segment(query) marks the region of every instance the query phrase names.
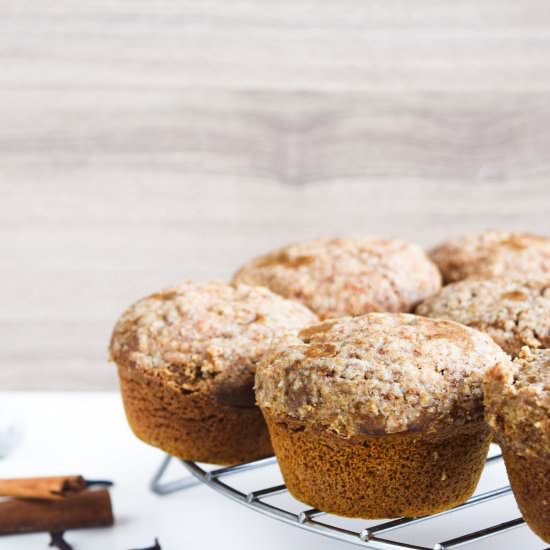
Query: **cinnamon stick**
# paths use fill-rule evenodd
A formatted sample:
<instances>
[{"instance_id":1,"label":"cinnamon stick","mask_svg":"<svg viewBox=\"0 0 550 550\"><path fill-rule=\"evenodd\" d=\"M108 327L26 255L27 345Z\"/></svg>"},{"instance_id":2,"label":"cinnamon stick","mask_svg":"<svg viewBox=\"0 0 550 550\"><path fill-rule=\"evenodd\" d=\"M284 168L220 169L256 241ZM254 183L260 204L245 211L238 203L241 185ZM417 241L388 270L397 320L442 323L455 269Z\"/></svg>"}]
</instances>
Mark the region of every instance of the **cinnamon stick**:
<instances>
[{"instance_id":1,"label":"cinnamon stick","mask_svg":"<svg viewBox=\"0 0 550 550\"><path fill-rule=\"evenodd\" d=\"M83 491L87 486L86 480L81 476L69 476L43 477L0 480L0 496L45 499L59 499Z\"/></svg>"},{"instance_id":2,"label":"cinnamon stick","mask_svg":"<svg viewBox=\"0 0 550 550\"><path fill-rule=\"evenodd\" d=\"M45 531L49 532L80 528L107 526L113 525L114 521L110 496L107 489L85 491L59 500L19 499L8 499L0 502L0 535Z\"/></svg>"}]
</instances>

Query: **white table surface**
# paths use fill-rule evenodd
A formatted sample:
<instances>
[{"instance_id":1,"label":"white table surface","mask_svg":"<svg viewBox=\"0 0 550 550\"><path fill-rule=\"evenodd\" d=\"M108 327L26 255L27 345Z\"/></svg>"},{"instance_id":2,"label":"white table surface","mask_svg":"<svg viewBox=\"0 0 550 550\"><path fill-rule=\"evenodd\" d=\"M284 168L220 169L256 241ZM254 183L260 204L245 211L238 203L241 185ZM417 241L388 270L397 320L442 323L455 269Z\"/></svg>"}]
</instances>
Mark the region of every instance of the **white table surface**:
<instances>
[{"instance_id":1,"label":"white table surface","mask_svg":"<svg viewBox=\"0 0 550 550\"><path fill-rule=\"evenodd\" d=\"M353 546L316 535L270 519L230 501L204 486L199 486L165 497L154 496L148 489L148 483L163 456L160 451L144 444L134 437L127 426L119 396L114 393L46 393L0 392L0 417L14 416L21 425L23 434L20 443L7 458L0 459L0 477L11 477L79 473L91 479L100 478L112 479L115 483L112 494L116 525L112 528L70 531L66 537L76 550L125 550L152 545L154 537L158 537L163 550L232 549L238 550L259 549L265 550L286 548L296 550L351 549ZM468 549L539 550L548 547L523 526L502 536L467 546ZM486 511L474 510L467 520L474 530L478 528L480 519L495 523L512 519L518 515L510 498L496 501ZM0 550L46 549L49 538L45 534L0 537ZM481 490L506 482L503 467L497 464L489 467L480 486ZM448 516L437 534L445 540L457 535L456 521ZM271 485L273 473L259 471L255 481ZM169 477L176 477L184 472L180 464L172 464ZM421 524L414 529L420 539L428 524ZM459 528L469 527L469 523Z\"/></svg>"}]
</instances>

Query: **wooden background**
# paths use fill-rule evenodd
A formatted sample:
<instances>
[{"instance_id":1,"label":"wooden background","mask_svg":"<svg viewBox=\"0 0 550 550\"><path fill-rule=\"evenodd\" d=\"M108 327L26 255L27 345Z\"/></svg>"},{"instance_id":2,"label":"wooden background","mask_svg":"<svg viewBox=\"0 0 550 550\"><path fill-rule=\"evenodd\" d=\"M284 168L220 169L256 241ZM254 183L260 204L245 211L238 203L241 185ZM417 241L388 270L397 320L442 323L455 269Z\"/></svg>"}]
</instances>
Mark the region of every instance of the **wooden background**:
<instances>
[{"instance_id":1,"label":"wooden background","mask_svg":"<svg viewBox=\"0 0 550 550\"><path fill-rule=\"evenodd\" d=\"M119 312L137 297L184 278L226 278L248 257L290 240L329 234L364 232L398 236L430 245L444 237L489 226L520 228L550 234L550 4L545 0L383 1L355 0L203 1L175 0L50 0L46 2L3 0L0 8L0 389L95 389L116 387L114 368L105 361L110 330Z\"/></svg>"}]
</instances>

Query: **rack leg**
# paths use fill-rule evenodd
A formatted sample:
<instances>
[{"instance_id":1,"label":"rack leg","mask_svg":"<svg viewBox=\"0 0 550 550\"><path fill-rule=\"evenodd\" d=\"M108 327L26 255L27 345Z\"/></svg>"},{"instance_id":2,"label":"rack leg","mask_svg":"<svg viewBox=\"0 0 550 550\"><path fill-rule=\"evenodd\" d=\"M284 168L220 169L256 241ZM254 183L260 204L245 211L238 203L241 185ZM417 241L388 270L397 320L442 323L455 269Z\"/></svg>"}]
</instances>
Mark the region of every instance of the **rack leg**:
<instances>
[{"instance_id":1,"label":"rack leg","mask_svg":"<svg viewBox=\"0 0 550 550\"><path fill-rule=\"evenodd\" d=\"M192 476L188 476L172 481L162 482L162 479L169 465L173 458L171 455L166 454L161 463L159 468L152 478L149 486L152 492L160 496L171 494L178 491L186 489L199 484L199 480Z\"/></svg>"}]
</instances>

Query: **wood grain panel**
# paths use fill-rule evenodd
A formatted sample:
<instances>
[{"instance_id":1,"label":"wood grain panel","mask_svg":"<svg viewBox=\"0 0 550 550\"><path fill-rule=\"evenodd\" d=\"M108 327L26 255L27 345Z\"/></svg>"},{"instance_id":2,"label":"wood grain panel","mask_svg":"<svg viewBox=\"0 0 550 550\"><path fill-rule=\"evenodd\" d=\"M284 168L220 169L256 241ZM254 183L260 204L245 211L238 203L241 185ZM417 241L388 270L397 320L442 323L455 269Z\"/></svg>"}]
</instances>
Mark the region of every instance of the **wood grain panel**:
<instances>
[{"instance_id":1,"label":"wood grain panel","mask_svg":"<svg viewBox=\"0 0 550 550\"><path fill-rule=\"evenodd\" d=\"M354 231L398 236L429 245L447 236L494 225L549 233L550 184L550 6L544 1L439 2L371 1L283 0L275 5L257 1L115 0L26 2L11 0L0 3L0 378L0 388L114 388L114 370L105 363L110 329L120 311L137 297L185 278L227 278L247 258L291 240Z\"/></svg>"},{"instance_id":2,"label":"wood grain panel","mask_svg":"<svg viewBox=\"0 0 550 550\"><path fill-rule=\"evenodd\" d=\"M118 313L135 298L184 278L227 278L248 257L290 240L328 234L366 232L400 236L429 245L446 236L491 225L548 231L548 102L545 95L533 94L495 98L482 94L410 96L224 93L204 94L66 93L63 103L56 103L54 92L22 92L17 100L26 109L7 113L8 123L0 131L0 237L3 243L2 280L0 379L11 387L112 387L114 377L105 360L110 329ZM1 92L0 99L13 96L13 92Z\"/></svg>"},{"instance_id":3,"label":"wood grain panel","mask_svg":"<svg viewBox=\"0 0 550 550\"><path fill-rule=\"evenodd\" d=\"M164 0L132 2L121 0L97 2L72 1L27 2L4 0L0 22L0 57L3 69L0 73L0 86L19 88L25 86L64 89L77 86L102 87L201 87L274 90L549 90L550 5L543 0L467 2L420 0L416 2L347 0L340 2L302 0L277 2L277 7L260 0L241 2Z\"/></svg>"},{"instance_id":4,"label":"wood grain panel","mask_svg":"<svg viewBox=\"0 0 550 550\"><path fill-rule=\"evenodd\" d=\"M47 163L50 167L71 165L82 173L94 166L151 166L164 171L197 172L227 176L251 176L298 184L314 183L352 177L364 179L414 177L437 181L463 179L467 182L491 179L502 182L513 178L547 177L550 161L547 154L550 135L550 93L409 93L405 94L351 93L345 94L154 91L119 90L115 91L65 90L62 95L53 90L9 91L0 91L0 103L5 106L18 105L15 109L3 108L3 124L0 130L0 159L7 170L32 173L36 164Z\"/></svg>"}]
</instances>

